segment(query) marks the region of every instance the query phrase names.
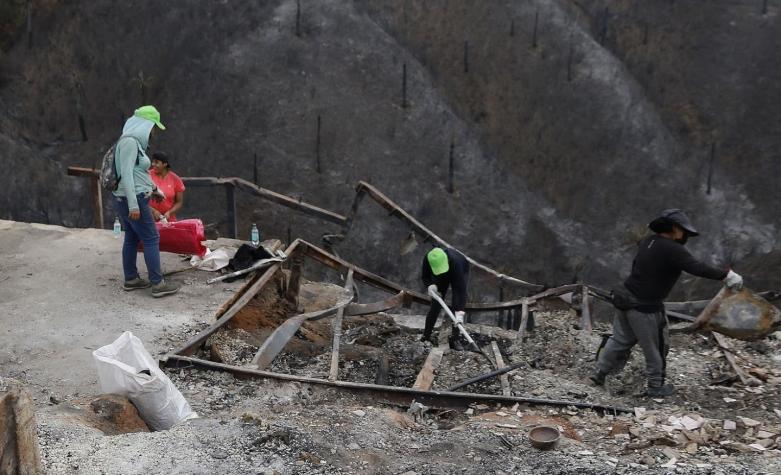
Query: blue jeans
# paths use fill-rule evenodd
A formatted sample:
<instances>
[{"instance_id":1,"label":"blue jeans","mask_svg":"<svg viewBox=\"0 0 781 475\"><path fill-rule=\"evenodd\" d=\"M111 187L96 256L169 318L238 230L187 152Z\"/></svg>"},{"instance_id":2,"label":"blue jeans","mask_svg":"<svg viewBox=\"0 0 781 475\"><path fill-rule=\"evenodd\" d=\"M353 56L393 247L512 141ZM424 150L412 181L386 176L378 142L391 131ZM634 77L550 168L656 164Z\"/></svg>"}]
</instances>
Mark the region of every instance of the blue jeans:
<instances>
[{"instance_id":1,"label":"blue jeans","mask_svg":"<svg viewBox=\"0 0 781 475\"><path fill-rule=\"evenodd\" d=\"M125 282L140 277L136 265L138 242L142 242L145 261L151 283L156 284L163 280L161 268L159 246L159 235L149 205L149 199L140 193L137 198L141 218L137 220L130 220L127 198L113 196L114 208L125 232L122 253L123 268Z\"/></svg>"}]
</instances>

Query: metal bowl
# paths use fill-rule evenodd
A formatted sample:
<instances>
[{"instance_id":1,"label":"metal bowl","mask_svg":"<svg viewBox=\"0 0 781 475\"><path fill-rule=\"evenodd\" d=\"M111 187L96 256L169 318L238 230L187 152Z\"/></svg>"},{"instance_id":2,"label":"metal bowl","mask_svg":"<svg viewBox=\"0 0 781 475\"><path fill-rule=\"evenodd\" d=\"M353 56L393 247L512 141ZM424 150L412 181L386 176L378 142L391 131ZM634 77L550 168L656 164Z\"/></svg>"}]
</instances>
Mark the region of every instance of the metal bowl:
<instances>
[{"instance_id":1,"label":"metal bowl","mask_svg":"<svg viewBox=\"0 0 781 475\"><path fill-rule=\"evenodd\" d=\"M548 450L553 448L557 445L560 438L560 431L556 427L544 425L534 427L530 430L528 436L533 447L542 450Z\"/></svg>"}]
</instances>

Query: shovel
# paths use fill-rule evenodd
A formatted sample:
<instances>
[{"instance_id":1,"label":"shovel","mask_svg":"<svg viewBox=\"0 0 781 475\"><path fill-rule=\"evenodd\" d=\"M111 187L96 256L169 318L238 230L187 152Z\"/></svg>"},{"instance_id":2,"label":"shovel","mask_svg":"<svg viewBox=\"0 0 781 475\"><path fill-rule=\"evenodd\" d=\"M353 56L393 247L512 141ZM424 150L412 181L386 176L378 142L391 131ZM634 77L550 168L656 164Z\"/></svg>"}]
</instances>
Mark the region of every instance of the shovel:
<instances>
[{"instance_id":1,"label":"shovel","mask_svg":"<svg viewBox=\"0 0 781 475\"><path fill-rule=\"evenodd\" d=\"M429 290L429 295L440 304L453 323L464 336L465 338L472 347L486 358L493 367L495 362L487 355L485 351L481 349L467 332L462 323L458 322L455 316L436 291L432 290Z\"/></svg>"},{"instance_id":2,"label":"shovel","mask_svg":"<svg viewBox=\"0 0 781 475\"><path fill-rule=\"evenodd\" d=\"M711 300L692 324L684 330L688 332L705 331L714 331L733 338L745 341L752 341L762 339L781 327L781 311L776 307L760 296L746 288L736 292L724 286L715 297Z\"/></svg>"}]
</instances>

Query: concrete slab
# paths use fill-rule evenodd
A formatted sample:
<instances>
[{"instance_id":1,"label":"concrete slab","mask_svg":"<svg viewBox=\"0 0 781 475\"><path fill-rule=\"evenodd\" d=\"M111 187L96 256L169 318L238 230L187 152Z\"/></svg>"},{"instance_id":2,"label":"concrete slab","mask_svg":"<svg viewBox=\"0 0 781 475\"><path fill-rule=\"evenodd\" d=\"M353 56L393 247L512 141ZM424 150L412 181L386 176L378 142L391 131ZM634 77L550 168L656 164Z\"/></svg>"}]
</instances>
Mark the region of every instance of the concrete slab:
<instances>
[{"instance_id":1,"label":"concrete slab","mask_svg":"<svg viewBox=\"0 0 781 475\"><path fill-rule=\"evenodd\" d=\"M153 356L168 350L160 336L166 333L180 333L202 322L211 322L217 309L242 285L243 281L206 285L206 280L215 274L210 272L191 270L173 275L169 279L183 283L180 293L154 300L147 289L128 292L122 291L121 239L115 239L111 231L95 229L72 229L56 226L0 220L0 375L18 378L30 385L56 392L61 396L99 393L91 351L112 341L127 329L140 338ZM189 267L189 262L174 254L162 253L164 273ZM143 276L146 272L143 256L138 255L138 267Z\"/></svg>"}]
</instances>

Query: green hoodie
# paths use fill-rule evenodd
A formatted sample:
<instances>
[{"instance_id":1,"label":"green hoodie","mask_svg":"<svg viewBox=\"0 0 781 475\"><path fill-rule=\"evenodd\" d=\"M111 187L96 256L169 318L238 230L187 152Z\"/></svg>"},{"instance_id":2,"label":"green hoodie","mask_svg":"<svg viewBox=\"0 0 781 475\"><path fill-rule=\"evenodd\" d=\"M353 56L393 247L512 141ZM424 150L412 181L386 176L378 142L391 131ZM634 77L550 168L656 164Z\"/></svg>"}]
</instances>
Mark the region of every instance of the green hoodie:
<instances>
[{"instance_id":1,"label":"green hoodie","mask_svg":"<svg viewBox=\"0 0 781 475\"><path fill-rule=\"evenodd\" d=\"M118 189L112 193L119 197L127 197L129 211L139 210L136 194L151 192L155 187L149 173L151 162L145 151L148 146L149 136L152 128L156 124L149 120L133 116L128 119L123 129L122 136L115 147L115 162L117 173L120 178ZM138 164L135 163L138 157Z\"/></svg>"}]
</instances>

